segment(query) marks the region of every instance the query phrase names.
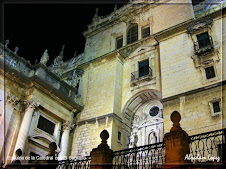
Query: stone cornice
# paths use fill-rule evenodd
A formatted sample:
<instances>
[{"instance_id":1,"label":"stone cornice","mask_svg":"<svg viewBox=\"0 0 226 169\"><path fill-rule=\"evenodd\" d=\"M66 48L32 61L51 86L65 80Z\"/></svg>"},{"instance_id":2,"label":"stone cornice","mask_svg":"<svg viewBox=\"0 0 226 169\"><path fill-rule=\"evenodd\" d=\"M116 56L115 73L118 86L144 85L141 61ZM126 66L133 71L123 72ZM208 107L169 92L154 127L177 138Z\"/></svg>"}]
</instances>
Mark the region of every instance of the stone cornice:
<instances>
[{"instance_id":1,"label":"stone cornice","mask_svg":"<svg viewBox=\"0 0 226 169\"><path fill-rule=\"evenodd\" d=\"M83 106L82 106L77 103L71 98L66 96L65 93L62 92L53 87L41 78L40 77L35 75L31 77L27 77L25 76L21 73L13 69L12 69L6 65L5 66L5 72L1 69L2 70L1 73L5 73L5 78L7 78L11 79L12 76L14 78L12 83L17 83L20 87L28 91L34 91L35 88L38 89L52 98L58 102L64 107L65 107L70 111L75 109L80 112L83 108ZM29 95L32 93L28 92L28 96ZM24 93L25 94L24 97L26 97L26 94Z\"/></svg>"},{"instance_id":2,"label":"stone cornice","mask_svg":"<svg viewBox=\"0 0 226 169\"><path fill-rule=\"evenodd\" d=\"M110 114L103 115L101 116L95 117L88 119L84 119L76 122L76 126L77 125L85 124L87 122L95 122L96 120L105 119L107 117L113 117L111 118L116 119L121 122L122 122L122 118L118 116L118 115L114 113L110 113Z\"/></svg>"}]
</instances>

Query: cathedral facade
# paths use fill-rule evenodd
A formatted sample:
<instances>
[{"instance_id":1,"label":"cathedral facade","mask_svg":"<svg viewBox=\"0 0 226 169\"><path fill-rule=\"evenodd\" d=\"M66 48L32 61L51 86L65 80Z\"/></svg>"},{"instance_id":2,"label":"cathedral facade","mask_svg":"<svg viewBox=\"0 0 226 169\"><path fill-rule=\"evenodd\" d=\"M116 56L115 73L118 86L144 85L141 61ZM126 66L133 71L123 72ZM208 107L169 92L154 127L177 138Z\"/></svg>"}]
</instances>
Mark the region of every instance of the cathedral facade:
<instances>
[{"instance_id":1,"label":"cathedral facade","mask_svg":"<svg viewBox=\"0 0 226 169\"><path fill-rule=\"evenodd\" d=\"M169 132L172 125L169 117L174 110L180 112L182 118L181 126L188 134L192 135L215 130L225 128L225 89L226 72L225 43L226 36L225 23L225 1L219 0L209 3L209 0L196 4L188 0L176 1L178 0L134 0L119 8L115 7L114 11L106 16L98 16L98 8L87 31L83 33L86 39L84 52L63 63L64 45L61 52L50 66L45 66L48 59L48 51L45 51L38 64L32 65L14 52L7 48L7 44L1 46L1 115L0 119L1 127L4 131L1 135L0 149L2 159L9 162L18 148L22 150L24 156L38 155L43 156L47 154L49 142L57 142L59 157L71 156L76 157L89 156L92 149L96 147L101 142L99 135L103 129L108 130L110 137L107 142L113 151L118 150L162 142L165 133Z\"/></svg>"}]
</instances>

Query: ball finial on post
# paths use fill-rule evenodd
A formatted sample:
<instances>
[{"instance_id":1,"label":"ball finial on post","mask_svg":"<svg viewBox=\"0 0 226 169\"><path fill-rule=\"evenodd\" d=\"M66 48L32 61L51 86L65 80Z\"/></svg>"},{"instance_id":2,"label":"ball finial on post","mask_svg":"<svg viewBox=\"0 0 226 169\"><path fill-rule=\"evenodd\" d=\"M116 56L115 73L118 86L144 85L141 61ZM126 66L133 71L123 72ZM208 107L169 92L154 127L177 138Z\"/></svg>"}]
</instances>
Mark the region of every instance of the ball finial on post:
<instances>
[{"instance_id":1,"label":"ball finial on post","mask_svg":"<svg viewBox=\"0 0 226 169\"><path fill-rule=\"evenodd\" d=\"M170 131L175 131L182 130L180 126L180 123L179 123L181 119L181 116L179 112L178 111L174 111L171 115L170 118L173 123L173 126Z\"/></svg>"},{"instance_id":2,"label":"ball finial on post","mask_svg":"<svg viewBox=\"0 0 226 169\"><path fill-rule=\"evenodd\" d=\"M102 144L107 144L107 139L109 138L109 134L107 130L103 130L100 134L100 138L102 139L101 143L102 141Z\"/></svg>"}]
</instances>

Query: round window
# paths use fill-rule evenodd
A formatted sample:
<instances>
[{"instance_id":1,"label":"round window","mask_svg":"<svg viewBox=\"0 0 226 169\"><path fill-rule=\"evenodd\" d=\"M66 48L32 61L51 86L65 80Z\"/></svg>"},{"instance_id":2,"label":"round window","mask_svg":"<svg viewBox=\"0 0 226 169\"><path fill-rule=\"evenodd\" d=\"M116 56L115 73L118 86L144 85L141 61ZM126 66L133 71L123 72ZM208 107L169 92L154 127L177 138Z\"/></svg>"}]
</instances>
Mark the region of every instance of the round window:
<instances>
[{"instance_id":1,"label":"round window","mask_svg":"<svg viewBox=\"0 0 226 169\"><path fill-rule=\"evenodd\" d=\"M150 116L156 116L158 114L159 110L159 108L157 107L152 107L149 112Z\"/></svg>"}]
</instances>

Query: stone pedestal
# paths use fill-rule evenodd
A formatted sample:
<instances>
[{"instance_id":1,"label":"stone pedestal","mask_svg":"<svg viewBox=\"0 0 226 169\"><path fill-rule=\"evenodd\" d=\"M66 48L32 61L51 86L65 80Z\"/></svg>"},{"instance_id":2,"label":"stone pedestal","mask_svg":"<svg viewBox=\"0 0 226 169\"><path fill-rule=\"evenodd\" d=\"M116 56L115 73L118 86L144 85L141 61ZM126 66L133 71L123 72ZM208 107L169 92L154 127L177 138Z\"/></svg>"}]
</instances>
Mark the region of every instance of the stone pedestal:
<instances>
[{"instance_id":1,"label":"stone pedestal","mask_svg":"<svg viewBox=\"0 0 226 169\"><path fill-rule=\"evenodd\" d=\"M112 167L112 163L114 155L113 156L113 151L111 150L107 144L107 140L109 137L109 135L107 131L105 130L103 130L100 135L101 139L102 139L102 143L96 148L92 150L91 155L91 165L90 169L111 169Z\"/></svg>"},{"instance_id":2,"label":"stone pedestal","mask_svg":"<svg viewBox=\"0 0 226 169\"><path fill-rule=\"evenodd\" d=\"M188 164L191 162L186 160L185 161L185 156L190 154L189 141L189 137L187 133L181 128L179 122L181 119L181 117L179 113L175 111L171 115L171 121L173 122L173 126L170 131L169 133L166 133L164 138L165 146L166 150L164 151L166 152L165 157L165 163L164 168L186 168L186 164Z\"/></svg>"}]
</instances>

